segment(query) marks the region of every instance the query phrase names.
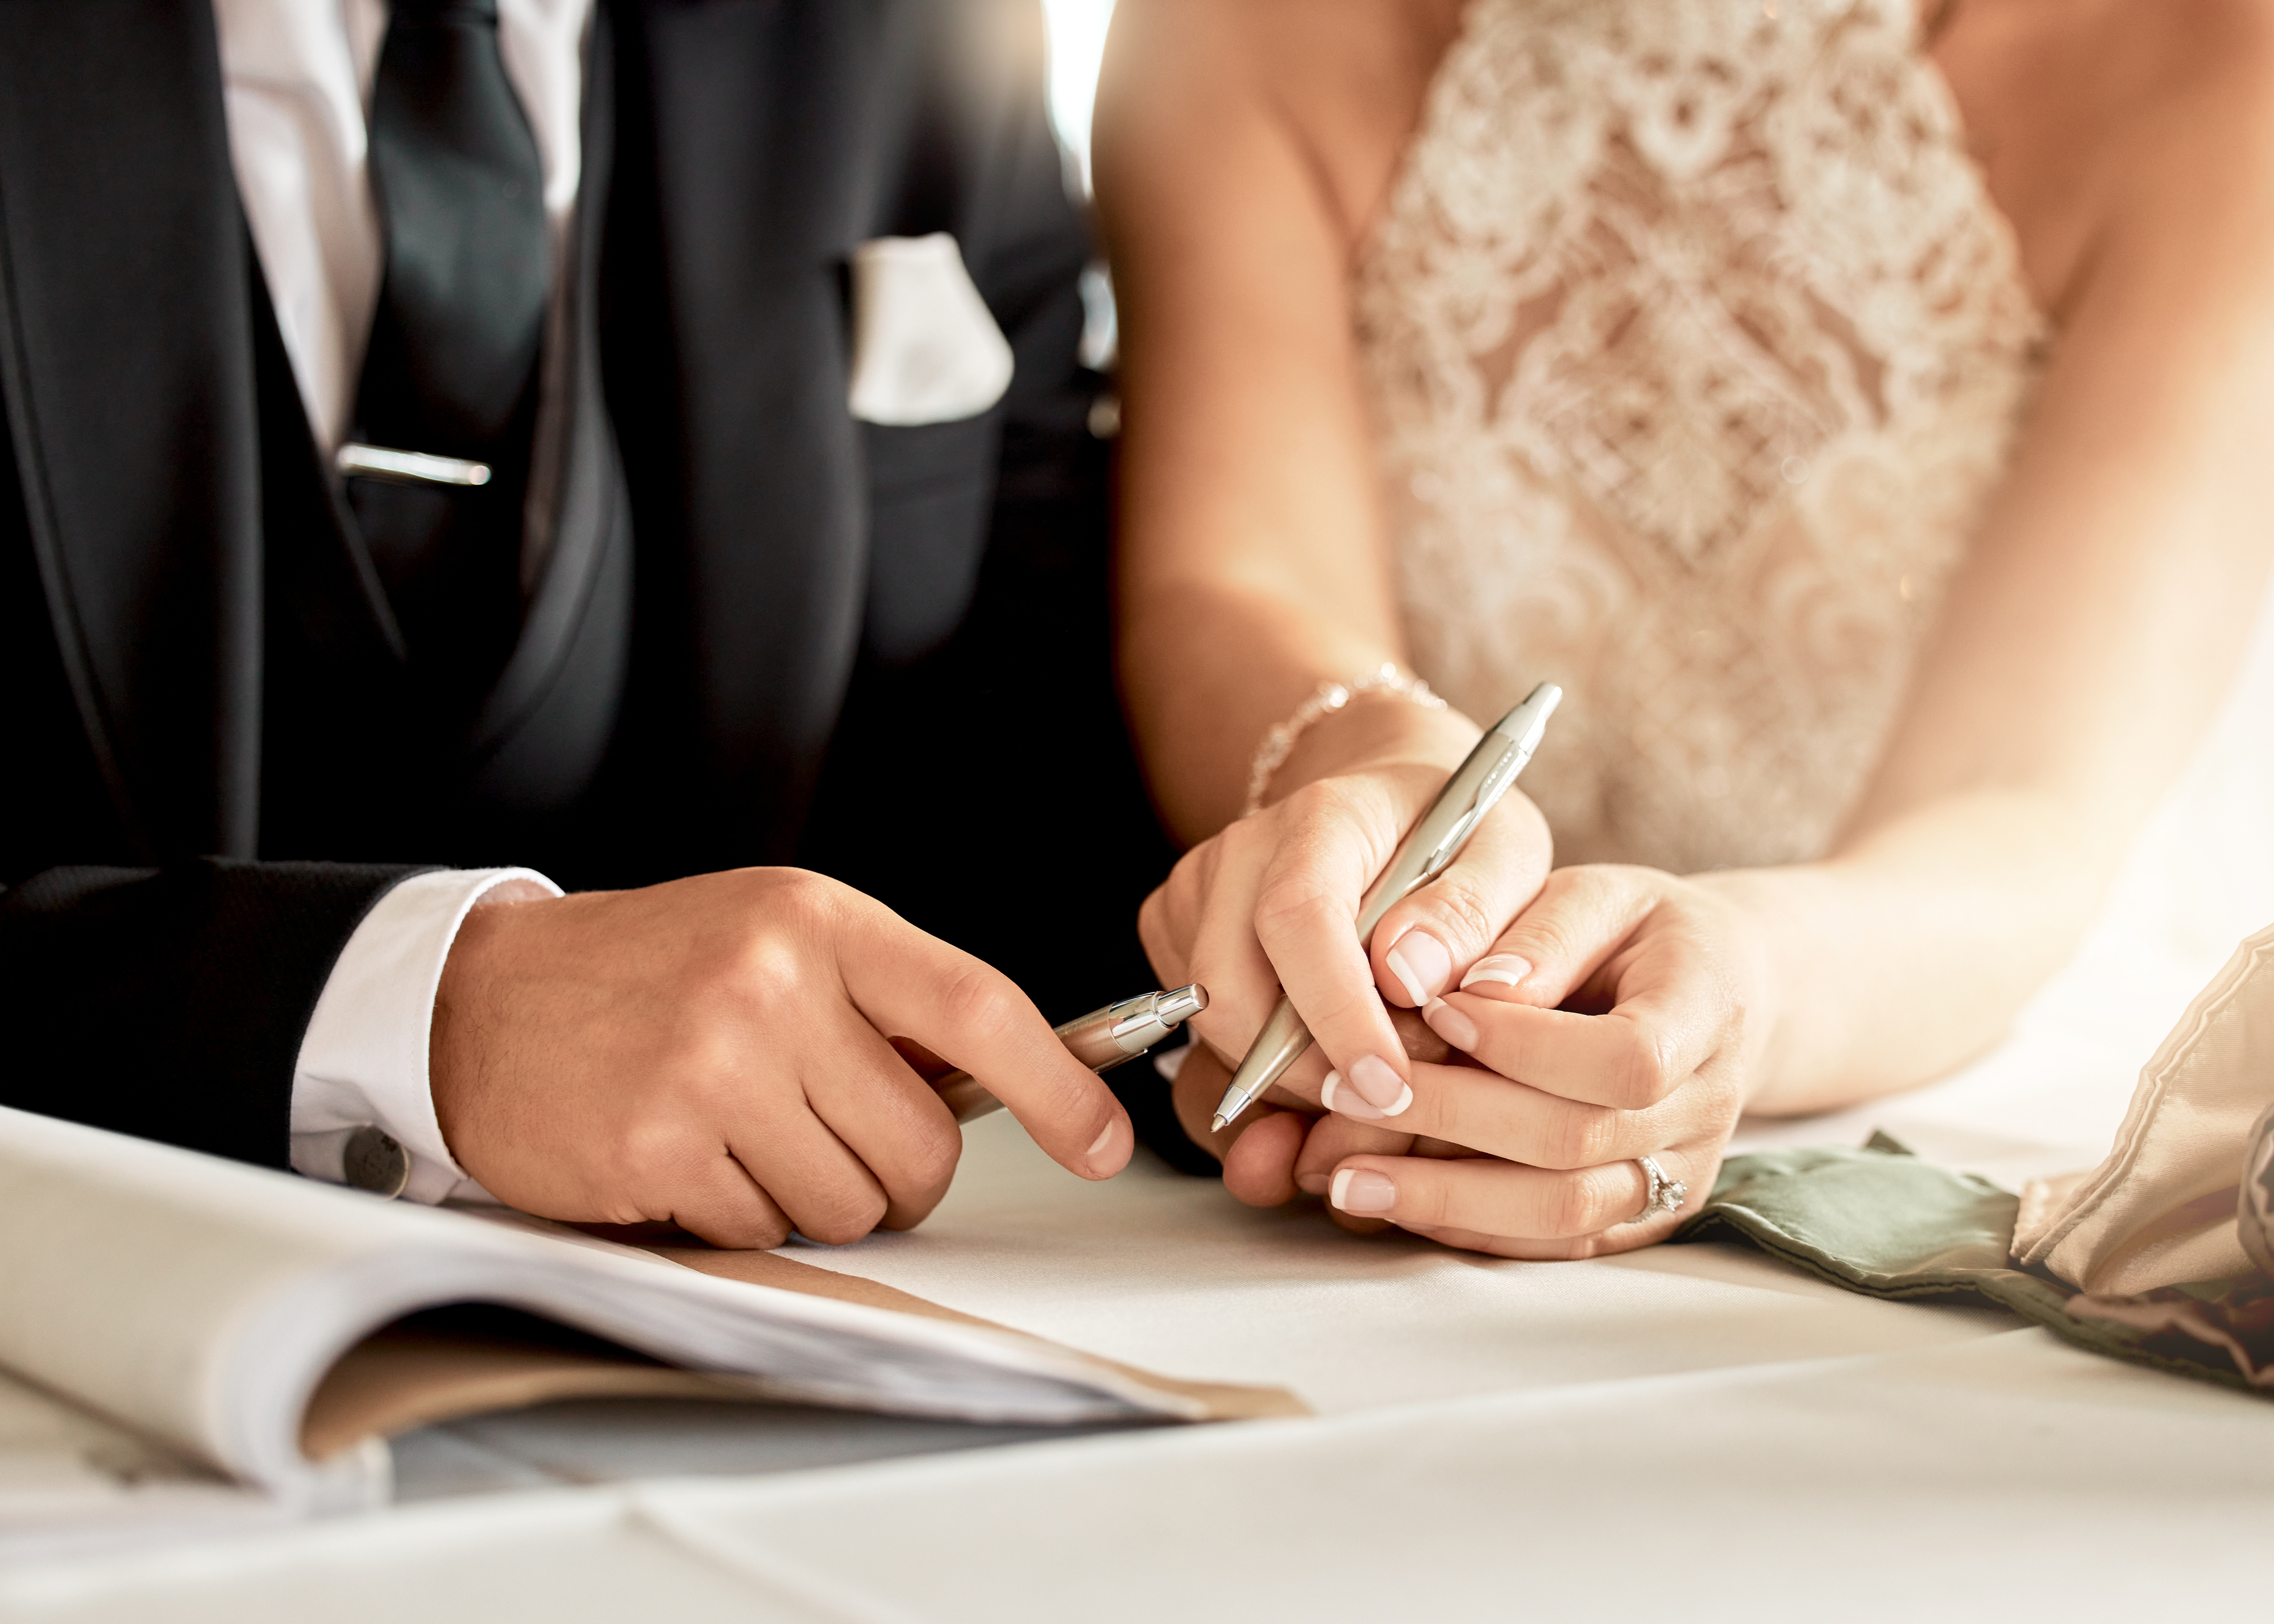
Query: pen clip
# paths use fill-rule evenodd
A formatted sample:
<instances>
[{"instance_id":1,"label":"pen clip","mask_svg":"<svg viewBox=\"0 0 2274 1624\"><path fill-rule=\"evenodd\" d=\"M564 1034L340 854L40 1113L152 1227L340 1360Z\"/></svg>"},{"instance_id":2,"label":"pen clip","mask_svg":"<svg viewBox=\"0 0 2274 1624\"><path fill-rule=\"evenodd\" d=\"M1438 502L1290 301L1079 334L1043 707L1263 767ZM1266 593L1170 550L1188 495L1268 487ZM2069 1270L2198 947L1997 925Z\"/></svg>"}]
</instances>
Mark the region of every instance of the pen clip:
<instances>
[{"instance_id":1,"label":"pen clip","mask_svg":"<svg viewBox=\"0 0 2274 1624\"><path fill-rule=\"evenodd\" d=\"M1483 816L1488 814L1532 757L1548 719L1562 701L1562 689L1545 682L1536 687L1522 703L1501 719L1487 736L1502 738L1503 748L1479 778L1468 805L1432 851L1413 886L1434 878L1449 865ZM1503 731L1517 716L1527 716L1522 733L1512 734Z\"/></svg>"},{"instance_id":2,"label":"pen clip","mask_svg":"<svg viewBox=\"0 0 2274 1624\"><path fill-rule=\"evenodd\" d=\"M1451 862L1482 818L1489 813L1529 756L1516 741L1510 741L1480 778L1470 801L1433 848L1407 891L1435 878Z\"/></svg>"}]
</instances>

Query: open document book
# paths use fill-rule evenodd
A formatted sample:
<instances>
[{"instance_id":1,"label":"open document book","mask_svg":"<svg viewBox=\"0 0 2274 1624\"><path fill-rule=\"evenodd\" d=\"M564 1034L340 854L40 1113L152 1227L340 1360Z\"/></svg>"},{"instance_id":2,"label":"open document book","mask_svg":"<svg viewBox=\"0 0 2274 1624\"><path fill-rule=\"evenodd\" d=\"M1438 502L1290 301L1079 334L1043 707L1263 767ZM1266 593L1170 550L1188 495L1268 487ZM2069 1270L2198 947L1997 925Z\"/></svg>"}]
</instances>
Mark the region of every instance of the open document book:
<instances>
[{"instance_id":1,"label":"open document book","mask_svg":"<svg viewBox=\"0 0 2274 1624\"><path fill-rule=\"evenodd\" d=\"M516 1214L421 1207L0 1108L0 1545L70 1542L73 1527L128 1513L132 1496L74 1496L26 1467L24 1440L37 1433L50 1454L149 1447L230 1480L228 1497L283 1516L373 1506L388 1496L388 1434L477 1411L573 1396L659 1395L783 1400L976 1421L1203 1420L1300 1412L1284 1392L1167 1380L984 1322L877 1284L770 1253L623 1245Z\"/></svg>"}]
</instances>

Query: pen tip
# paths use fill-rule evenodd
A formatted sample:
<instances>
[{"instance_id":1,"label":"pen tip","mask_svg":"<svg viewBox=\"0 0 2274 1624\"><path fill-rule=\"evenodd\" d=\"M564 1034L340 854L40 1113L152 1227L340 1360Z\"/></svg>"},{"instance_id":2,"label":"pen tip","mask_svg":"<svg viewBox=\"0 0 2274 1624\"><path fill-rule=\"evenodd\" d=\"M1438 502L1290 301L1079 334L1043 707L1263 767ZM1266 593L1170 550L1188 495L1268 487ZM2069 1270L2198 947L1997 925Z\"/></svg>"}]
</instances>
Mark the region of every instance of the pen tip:
<instances>
[{"instance_id":1,"label":"pen tip","mask_svg":"<svg viewBox=\"0 0 2274 1624\"><path fill-rule=\"evenodd\" d=\"M1227 1117L1219 1113L1213 1117L1211 1123L1211 1132L1222 1132L1226 1125L1228 1121Z\"/></svg>"}]
</instances>

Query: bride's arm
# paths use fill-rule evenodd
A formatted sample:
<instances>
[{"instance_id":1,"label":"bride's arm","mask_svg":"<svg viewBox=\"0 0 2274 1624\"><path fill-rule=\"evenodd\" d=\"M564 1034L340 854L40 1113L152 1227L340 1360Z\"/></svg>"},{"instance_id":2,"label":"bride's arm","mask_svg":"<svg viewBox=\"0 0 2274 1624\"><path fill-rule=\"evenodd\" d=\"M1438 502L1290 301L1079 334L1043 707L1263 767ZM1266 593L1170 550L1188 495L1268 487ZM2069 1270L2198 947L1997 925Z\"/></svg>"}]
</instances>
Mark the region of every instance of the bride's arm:
<instances>
[{"instance_id":1,"label":"bride's arm","mask_svg":"<svg viewBox=\"0 0 2274 1624\"><path fill-rule=\"evenodd\" d=\"M1306 62L1283 62L1268 75L1255 56L1289 31L1269 4L1155 0L1118 16L1096 109L1098 209L1111 255L1120 312L1125 414L1120 444L1120 659L1133 722L1164 814L1186 842L1202 840L1239 814L1256 743L1319 685L1404 657L1356 365L1347 274L1362 189L1386 187L1401 111L1397 91ZM1351 96L1350 124L1377 127L1374 164L1319 153L1266 85L1321 78ZM1319 27L1344 37L1310 42L1309 57L1338 64L1365 56L1357 40L1396 34L1367 19L1383 8L1328 0L1315 5Z\"/></svg>"},{"instance_id":2,"label":"bride's arm","mask_svg":"<svg viewBox=\"0 0 2274 1624\"><path fill-rule=\"evenodd\" d=\"M1431 1025L1460 1049L1531 1086L1491 1086L1489 1073L1417 1065L1415 1105L1390 1124L1530 1164L1429 1162L1372 1152L1367 1128L1329 1118L1305 1147L1294 1172L1307 1188L1347 1170L1344 1205L1515 1255L1570 1255L1657 1239L1672 1221L1632 1225L1645 1183L1631 1158L1656 1154L1696 1189L1711 1177L1737 1108L1803 1112L1930 1079L1998 1040L2025 997L2073 951L2129 840L2198 741L2233 676L2265 592L2274 525L2274 19L2253 5L2104 9L2097 22L2016 49L1994 29L2048 11L1969 7L1943 48L1945 62L2059 335L2008 470L1946 606L1883 761L1835 848L1818 863L1681 878L1633 868L1564 869L1495 950L1525 963L1513 986L1482 984L1431 1005Z\"/></svg>"},{"instance_id":3,"label":"bride's arm","mask_svg":"<svg viewBox=\"0 0 2274 1624\"><path fill-rule=\"evenodd\" d=\"M1200 1034L1236 1059L1285 984L1321 1043L1288 1080L1299 1096L1314 1099L1329 1063L1346 1070L1371 1055L1401 1076L1406 1063L1377 991L1397 981L1357 948L1351 921L1358 898L1401 833L1478 737L1470 719L1385 694L1367 695L1308 729L1271 778L1272 811L1237 823L1258 743L1321 686L1404 659L1354 357L1348 272L1355 235L1387 181L1435 53L1412 8L1372 0L1155 0L1118 16L1096 122L1098 192L1121 311L1124 414L1120 451L1120 664L1130 710L1156 798L1179 838L1200 845L1145 910L1146 944L1165 977L1205 981L1214 998ZM1417 921L1428 921L1455 974L1538 889L1548 853L1537 814L1514 796L1445 880L1412 900L1377 934L1384 951ZM1327 151L1267 89L1334 101ZM1457 6L1418 7L1448 31Z\"/></svg>"},{"instance_id":4,"label":"bride's arm","mask_svg":"<svg viewBox=\"0 0 2274 1624\"><path fill-rule=\"evenodd\" d=\"M1960 94L1999 98L1970 122L1991 137L1991 180L2018 225L2026 263L2061 329L2013 462L1946 605L1883 763L1828 860L1789 875L1731 875L1709 882L1766 920L1787 1004L1752 1094L1763 1109L1803 1109L1898 1087L1942 1071L1998 1038L2020 1002L2072 952L2130 838L2184 763L2231 681L2263 598L2274 530L2274 35L2261 8L2211 7L2140 22L2120 42L2071 34L2057 48L2098 58L2091 68L1974 46L1964 12L1945 48Z\"/></svg>"},{"instance_id":5,"label":"bride's arm","mask_svg":"<svg viewBox=\"0 0 2274 1624\"><path fill-rule=\"evenodd\" d=\"M1227 80L1239 71L1216 40L1186 40L1193 66L1182 74L1145 71L1171 18L1131 10L1121 15L1100 94L1095 137L1101 222L1111 252L1120 321L1120 663L1132 718L1163 815L1184 842L1199 842L1239 816L1254 743L1324 678L1360 670L1404 652L1388 601L1388 578L1354 389L1338 244L1292 141L1265 109L1242 103Z\"/></svg>"}]
</instances>

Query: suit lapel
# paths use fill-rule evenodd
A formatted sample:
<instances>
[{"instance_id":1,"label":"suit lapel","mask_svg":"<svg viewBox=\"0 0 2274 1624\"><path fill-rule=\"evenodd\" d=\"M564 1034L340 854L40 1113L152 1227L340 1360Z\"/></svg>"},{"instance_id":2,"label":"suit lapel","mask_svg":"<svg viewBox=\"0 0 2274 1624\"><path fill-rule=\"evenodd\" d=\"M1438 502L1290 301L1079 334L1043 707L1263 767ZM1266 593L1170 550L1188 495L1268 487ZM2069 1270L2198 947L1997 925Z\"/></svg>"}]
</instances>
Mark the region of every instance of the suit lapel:
<instances>
[{"instance_id":1,"label":"suit lapel","mask_svg":"<svg viewBox=\"0 0 2274 1624\"><path fill-rule=\"evenodd\" d=\"M245 239L233 186L208 0L0 0L0 375L40 575L81 718L126 823L149 854L252 853L257 838L261 613L259 477Z\"/></svg>"}]
</instances>

